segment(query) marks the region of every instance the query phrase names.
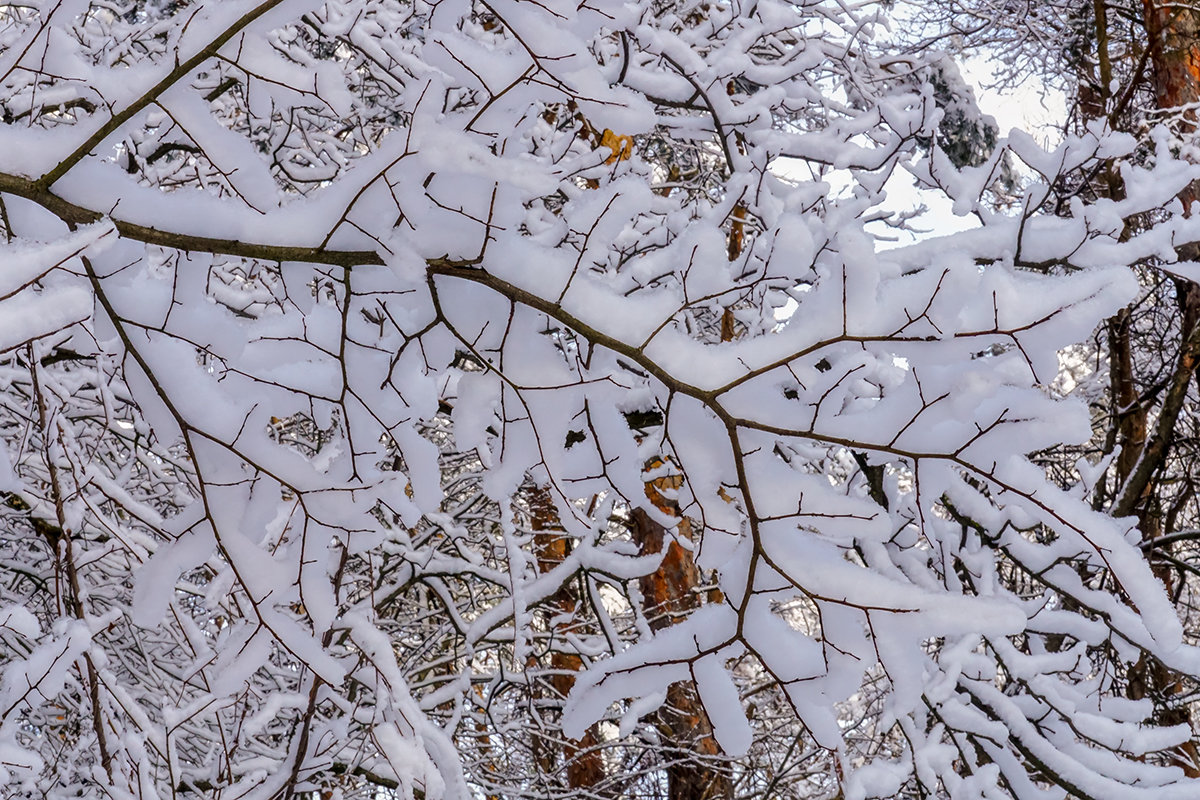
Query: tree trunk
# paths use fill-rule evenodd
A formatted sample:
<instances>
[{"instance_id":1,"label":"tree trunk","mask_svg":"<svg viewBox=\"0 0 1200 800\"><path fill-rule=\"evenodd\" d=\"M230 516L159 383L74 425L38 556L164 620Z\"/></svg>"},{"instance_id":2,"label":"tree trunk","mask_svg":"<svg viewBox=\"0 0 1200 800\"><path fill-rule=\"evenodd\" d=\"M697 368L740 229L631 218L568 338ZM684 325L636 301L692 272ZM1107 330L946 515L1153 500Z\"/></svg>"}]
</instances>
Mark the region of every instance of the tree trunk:
<instances>
[{"instance_id":1,"label":"tree trunk","mask_svg":"<svg viewBox=\"0 0 1200 800\"><path fill-rule=\"evenodd\" d=\"M675 683L668 689L666 703L658 713L658 724L670 749L681 755L670 760L666 768L669 800L725 800L733 796L732 780L721 764L722 754L713 736L712 725L691 682ZM639 580L645 612L652 630L663 630L701 606L702 579L691 552L669 537L666 529L643 510L635 509L632 516L632 536L643 554L665 553L657 570ZM662 493L680 488L681 480L677 477L657 479L646 484L646 495L658 509L673 516L679 517L678 505ZM679 536L691 540L692 532L689 520L681 518L678 528Z\"/></svg>"},{"instance_id":2,"label":"tree trunk","mask_svg":"<svg viewBox=\"0 0 1200 800\"><path fill-rule=\"evenodd\" d=\"M534 550L539 572L544 574L563 562L570 551L570 544L548 491L542 487L528 493L534 539ZM597 725L591 725L580 740L566 739L562 744L562 759L565 764L567 786L574 791L597 787L605 777L603 761L598 746ZM552 645L549 660L550 674L548 682L558 700L564 700L575 684L576 674L583 669L583 660L577 653L560 651ZM550 620L551 633L554 642L562 641L570 628L578 601L570 586L565 584L548 600L546 607ZM542 767L549 773L555 769L553 752L546 752Z\"/></svg>"},{"instance_id":3,"label":"tree trunk","mask_svg":"<svg viewBox=\"0 0 1200 800\"><path fill-rule=\"evenodd\" d=\"M1129 311L1125 310L1110 322L1109 330L1111 383L1118 416L1118 439L1123 447L1117 462L1118 495L1113 509L1116 514L1135 512L1144 543L1150 544L1165 533L1162 522L1163 490L1158 478L1169 454L1176 421L1181 411L1189 382L1200 379L1196 369L1200 352L1200 339L1195 328L1200 320L1200 286L1179 278L1174 282L1180 317L1180 341L1172 379L1165 393L1153 434L1147 431L1149 401L1139 396L1134 374ZM1142 0L1156 105L1159 110L1180 109L1177 130L1185 136L1196 130L1196 105L1200 95L1200 13L1186 4L1153 0ZM1177 675L1156 660L1144 656L1129 669L1127 694L1134 699L1153 698L1157 706L1156 723L1166 726L1191 724L1188 708L1178 700L1184 689ZM1176 750L1174 759L1189 777L1200 777L1200 754L1194 737ZM1102 11L1104 4L1097 0L1097 27L1102 83L1111 78L1107 49L1107 22ZM1172 595L1179 579L1172 565L1164 559L1152 559L1152 570ZM1198 184L1192 183L1179 196L1187 216L1198 196ZM1106 98L1110 90L1106 84L1100 90Z\"/></svg>"}]
</instances>

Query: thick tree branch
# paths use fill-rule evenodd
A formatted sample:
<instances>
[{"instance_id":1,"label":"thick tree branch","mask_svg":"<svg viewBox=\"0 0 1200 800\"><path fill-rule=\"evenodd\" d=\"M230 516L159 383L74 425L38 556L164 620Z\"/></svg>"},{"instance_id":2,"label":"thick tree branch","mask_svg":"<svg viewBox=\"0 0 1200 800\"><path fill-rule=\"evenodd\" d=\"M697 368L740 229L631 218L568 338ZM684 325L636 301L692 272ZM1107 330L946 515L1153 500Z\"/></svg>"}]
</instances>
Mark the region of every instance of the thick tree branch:
<instances>
[{"instance_id":1,"label":"thick tree branch","mask_svg":"<svg viewBox=\"0 0 1200 800\"><path fill-rule=\"evenodd\" d=\"M300 262L326 264L348 268L363 265L381 265L385 263L376 251L343 251L312 247L271 245L214 237L205 237L162 230L115 218L109 217L121 236L148 244L187 251L212 253L277 262ZM41 206L69 225L83 225L97 222L107 217L104 213L75 204L50 191L39 182L7 174L0 173L0 193L9 194L29 200Z\"/></svg>"}]
</instances>

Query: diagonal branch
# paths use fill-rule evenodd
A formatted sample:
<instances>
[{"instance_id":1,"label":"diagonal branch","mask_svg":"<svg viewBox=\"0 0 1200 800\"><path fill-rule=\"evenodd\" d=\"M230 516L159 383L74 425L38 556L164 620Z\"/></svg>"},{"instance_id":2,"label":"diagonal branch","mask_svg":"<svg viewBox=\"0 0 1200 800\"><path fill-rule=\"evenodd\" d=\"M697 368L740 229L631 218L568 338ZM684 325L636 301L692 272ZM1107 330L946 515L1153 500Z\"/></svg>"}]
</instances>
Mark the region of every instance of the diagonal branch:
<instances>
[{"instance_id":1,"label":"diagonal branch","mask_svg":"<svg viewBox=\"0 0 1200 800\"><path fill-rule=\"evenodd\" d=\"M1182 410L1190 382L1200 363L1200 324L1197 324L1183 342L1175 370L1156 423L1154 432L1132 472L1122 488L1112 508L1112 514L1117 517L1127 516L1133 513L1143 498L1152 476L1160 466L1175 438L1175 425Z\"/></svg>"},{"instance_id":2,"label":"diagonal branch","mask_svg":"<svg viewBox=\"0 0 1200 800\"><path fill-rule=\"evenodd\" d=\"M270 0L255 6L222 32L215 36L194 55L179 63L155 85L123 109L115 113L104 125L37 181L38 188L49 188L130 119L148 106L207 59L213 56L235 35L267 12L280 4L284 0Z\"/></svg>"}]
</instances>

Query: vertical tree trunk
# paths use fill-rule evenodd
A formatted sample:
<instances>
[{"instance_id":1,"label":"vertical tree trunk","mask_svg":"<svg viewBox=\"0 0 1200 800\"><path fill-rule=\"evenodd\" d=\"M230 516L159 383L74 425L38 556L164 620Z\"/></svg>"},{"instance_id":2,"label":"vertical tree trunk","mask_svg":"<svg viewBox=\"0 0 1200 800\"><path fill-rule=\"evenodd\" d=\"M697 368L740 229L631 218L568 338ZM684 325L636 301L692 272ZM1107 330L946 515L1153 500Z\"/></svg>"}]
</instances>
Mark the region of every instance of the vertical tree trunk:
<instances>
[{"instance_id":1,"label":"vertical tree trunk","mask_svg":"<svg viewBox=\"0 0 1200 800\"><path fill-rule=\"evenodd\" d=\"M1195 103L1200 97L1200 41L1196 38L1200 30L1200 12L1190 4L1160 0L1143 0L1144 15L1152 56L1154 88L1158 109L1178 108ZM1186 118L1194 125L1196 114L1194 108L1184 112Z\"/></svg>"},{"instance_id":2,"label":"vertical tree trunk","mask_svg":"<svg viewBox=\"0 0 1200 800\"><path fill-rule=\"evenodd\" d=\"M528 492L532 526L534 533L534 550L539 572L544 574L563 562L571 550L569 542L547 490L542 487ZM597 727L590 726L580 740L564 740L561 755L565 766L567 786L574 791L596 787L604 780L604 764L597 746L599 742ZM548 682L558 700L565 699L575 684L577 674L584 666L579 654L559 650L553 646L549 656L550 677ZM569 629L578 601L570 586L563 586L549 600L547 605L552 635L555 641L562 641ZM547 752L543 769L551 772L555 767L555 753Z\"/></svg>"},{"instance_id":3,"label":"vertical tree trunk","mask_svg":"<svg viewBox=\"0 0 1200 800\"><path fill-rule=\"evenodd\" d=\"M1200 319L1200 286L1178 278L1175 283L1180 319L1180 342L1171 384L1165 392L1155 431L1147 437L1148 402L1140 398L1135 381L1129 310L1125 310L1109 323L1113 398L1118 410L1118 439L1123 447L1116 466L1119 487L1116 512L1135 511L1144 542L1151 543L1163 534L1162 516L1163 497L1157 476L1169 453L1171 437L1190 381L1200 381L1196 371L1200 350L1196 327ZM1150 0L1142 0L1152 71L1151 78L1158 110L1180 109L1179 132L1187 136L1196 130L1195 105L1200 98L1200 13L1188 4ZM1128 695L1135 699L1152 697L1159 706L1155 721L1164 726L1191 724L1188 708L1177 700L1184 689L1177 676L1156 660L1143 657L1128 671ZM1108 96L1111 73L1107 50L1107 21L1103 14L1104 3L1097 0L1097 36L1104 97ZM1189 777L1200 777L1200 754L1194 737L1176 750L1176 761ZM1153 571L1172 594L1179 579L1168 561L1152 560ZM1179 195L1187 216L1199 194L1194 182Z\"/></svg>"},{"instance_id":4,"label":"vertical tree trunk","mask_svg":"<svg viewBox=\"0 0 1200 800\"><path fill-rule=\"evenodd\" d=\"M1200 100L1200 8L1189 3L1170 2L1166 0L1143 0L1144 15L1151 53L1152 77L1157 108L1161 110L1179 109L1179 133L1187 135L1196 133L1197 105ZM1185 338L1200 316L1200 287L1189 281L1177 280L1184 325L1183 334ZM1185 215L1190 216L1193 203L1200 197L1200 184L1193 182L1179 196L1185 210Z\"/></svg>"},{"instance_id":5,"label":"vertical tree trunk","mask_svg":"<svg viewBox=\"0 0 1200 800\"><path fill-rule=\"evenodd\" d=\"M1108 321L1108 342L1110 354L1110 388L1116 408L1117 439L1121 447L1116 464L1117 486L1125 484L1135 467L1145 444L1147 428L1147 410L1140 398L1133 368L1131 321L1130 309L1124 308Z\"/></svg>"},{"instance_id":6,"label":"vertical tree trunk","mask_svg":"<svg viewBox=\"0 0 1200 800\"><path fill-rule=\"evenodd\" d=\"M658 723L670 748L693 757L672 758L667 767L668 800L725 800L732 797L732 783L728 774L720 765L722 755L713 735L712 725L691 682L675 683L668 689L666 702L658 714ZM652 630L663 630L701 606L701 574L690 551L668 536L666 528L638 508L632 514L632 536L643 554L665 553L657 570L639 580L645 611ZM680 516L677 504L663 495L666 491L678 489L681 484L680 478L661 478L646 484L646 495L658 509L673 516ZM684 517L678 527L680 537L692 540L691 523Z\"/></svg>"},{"instance_id":7,"label":"vertical tree trunk","mask_svg":"<svg viewBox=\"0 0 1200 800\"><path fill-rule=\"evenodd\" d=\"M1179 132L1184 135L1195 134L1197 126L1197 105L1200 101L1200 8L1190 3L1170 2L1166 0L1142 0L1153 69L1153 85L1157 106L1159 110L1179 109ZM1190 281L1177 279L1176 283L1182 315L1182 336L1186 337L1200 318L1200 287ZM1179 196L1188 217L1192 214L1192 205L1200 196L1200 183L1192 182ZM1189 253L1188 257L1193 258L1200 253Z\"/></svg>"},{"instance_id":8,"label":"vertical tree trunk","mask_svg":"<svg viewBox=\"0 0 1200 800\"><path fill-rule=\"evenodd\" d=\"M696 757L672 761L667 765L668 800L722 800L733 797L733 787L729 774L721 765L722 753L713 735L712 725L691 682L672 684L668 689L666 702L658 715L660 725L673 749L690 752ZM668 537L666 529L641 509L635 509L632 516L632 536L643 554L665 553L657 570L638 581L645 612L652 630L659 631L685 617L701 605L702 576L690 551ZM680 517L678 505L664 494L680 489L680 478L660 478L645 484L646 497L663 513L679 518L678 535L690 541L694 539L690 521ZM731 212L727 248L728 260L732 262L741 257L746 241L746 207L739 201ZM723 309L720 324L720 340L727 343L736 337L736 322L731 304ZM719 590L713 589L706 594L709 602L723 602Z\"/></svg>"}]
</instances>

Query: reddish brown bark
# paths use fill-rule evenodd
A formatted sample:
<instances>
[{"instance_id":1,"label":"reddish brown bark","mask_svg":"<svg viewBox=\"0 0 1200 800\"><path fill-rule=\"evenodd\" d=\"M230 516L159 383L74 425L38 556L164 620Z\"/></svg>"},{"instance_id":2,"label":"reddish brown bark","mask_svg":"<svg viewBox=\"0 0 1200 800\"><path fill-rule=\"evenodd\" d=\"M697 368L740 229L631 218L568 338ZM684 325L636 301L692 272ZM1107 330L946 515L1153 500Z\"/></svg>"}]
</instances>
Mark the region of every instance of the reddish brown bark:
<instances>
[{"instance_id":1,"label":"reddish brown bark","mask_svg":"<svg viewBox=\"0 0 1200 800\"><path fill-rule=\"evenodd\" d=\"M691 682L673 684L668 690L666 702L658 714L658 725L671 749L691 755L685 758L672 758L667 766L668 800L723 800L733 796L732 781L719 764L722 754L713 736L712 725ZM641 509L633 511L632 536L643 554L665 553L657 570L639 580L645 611L652 630L661 630L684 618L702 604L702 577L690 551L669 535L666 528ZM679 518L678 504L664 495L680 488L681 480L676 478L659 478L646 484L646 495L659 510ZM691 541L692 531L690 521L683 517L678 524L678 536ZM720 600L710 594L709 601Z\"/></svg>"},{"instance_id":2,"label":"reddish brown bark","mask_svg":"<svg viewBox=\"0 0 1200 800\"><path fill-rule=\"evenodd\" d=\"M531 523L534 534L534 552L540 574L548 572L564 561L570 552L570 542L564 531L551 498L546 490L540 488L529 492ZM603 761L598 747L599 741L597 729L593 724L579 740L566 739L562 744L561 755L565 764L567 785L571 789L583 789L598 786L605 777ZM564 700L575 684L577 673L583 669L583 661L577 653L551 650L549 660L550 674L548 682L555 695ZM562 641L570 627L570 621L576 609L578 600L569 586L562 586L547 602L555 642ZM548 751L544 756L543 769L554 770L554 754Z\"/></svg>"},{"instance_id":3,"label":"reddish brown bark","mask_svg":"<svg viewBox=\"0 0 1200 800\"><path fill-rule=\"evenodd\" d=\"M692 683L684 682L669 686L665 703L658 713L659 724L671 748L690 753L691 757L670 760L666 769L669 800L722 800L733 796L733 788L729 775L720 765L721 751L715 740L711 723ZM651 629L657 631L674 624L699 607L705 598L709 602L723 602L720 589L710 588L702 598L702 576L690 550L668 535L667 529L639 508L632 515L632 536L643 554L665 553L656 571L638 580L644 607ZM677 477L655 479L645 485L646 497L663 513L679 519L677 535L691 542L693 535L690 520L680 516L677 502L668 498L682 486L682 480ZM746 239L746 207L740 202L733 207L727 245L727 258L733 262L742 254ZM737 335L733 306L725 306L720 320L720 338L722 342L732 341ZM658 462L648 465L652 469L663 465Z\"/></svg>"},{"instance_id":4,"label":"reddish brown bark","mask_svg":"<svg viewBox=\"0 0 1200 800\"><path fill-rule=\"evenodd\" d=\"M1154 89L1158 110L1178 109L1178 132L1183 135L1194 134L1197 128L1197 105L1200 101L1200 8L1189 3L1167 2L1163 0L1143 0L1145 22L1150 42ZM1200 287L1190 281L1178 280L1177 284L1183 319L1183 334L1185 338L1200 317ZM1191 215L1193 205L1200 196L1200 183L1192 182L1179 196L1187 216Z\"/></svg>"},{"instance_id":5,"label":"reddish brown bark","mask_svg":"<svg viewBox=\"0 0 1200 800\"><path fill-rule=\"evenodd\" d=\"M1157 0L1143 0L1145 22L1152 54L1154 88L1158 109L1180 108L1196 102L1200 97L1200 41L1196 38L1200 28L1200 15L1190 4ZM1195 109L1185 111L1185 117L1194 124L1196 117Z\"/></svg>"},{"instance_id":6,"label":"reddish brown bark","mask_svg":"<svg viewBox=\"0 0 1200 800\"><path fill-rule=\"evenodd\" d=\"M1176 286L1180 315L1180 344L1171 388L1166 392L1153 435L1147 436L1147 403L1139 397L1134 378L1129 312L1125 311L1109 323L1113 396L1119 410L1118 433L1122 448L1117 464L1118 485L1130 484L1118 504L1134 506L1144 542L1152 542L1164 533L1157 478L1151 477L1168 456L1171 434L1190 380L1200 380L1196 370L1199 353L1194 331L1200 319L1200 287L1190 281L1178 280ZM1152 84L1158 109L1179 109L1178 131L1186 135L1196 131L1196 104L1200 97L1200 13L1188 4L1150 0L1143 0L1144 21L1149 41ZM1142 658L1128 670L1128 695L1135 700L1150 696L1162 705L1155 718L1161 725L1191 724L1187 707L1172 700L1185 690L1178 676L1154 659ZM1175 750L1175 760L1189 777L1200 777L1200 751L1194 738ZM1174 591L1178 578L1169 563L1159 560L1152 562L1153 571L1169 591ZM1179 194L1187 216L1200 193L1195 182ZM1097 20L1102 68L1107 57L1105 20L1098 13Z\"/></svg>"}]
</instances>

